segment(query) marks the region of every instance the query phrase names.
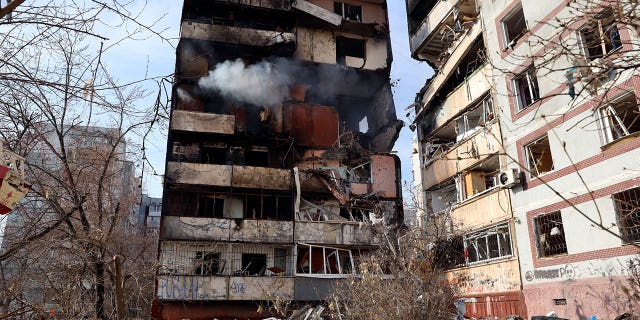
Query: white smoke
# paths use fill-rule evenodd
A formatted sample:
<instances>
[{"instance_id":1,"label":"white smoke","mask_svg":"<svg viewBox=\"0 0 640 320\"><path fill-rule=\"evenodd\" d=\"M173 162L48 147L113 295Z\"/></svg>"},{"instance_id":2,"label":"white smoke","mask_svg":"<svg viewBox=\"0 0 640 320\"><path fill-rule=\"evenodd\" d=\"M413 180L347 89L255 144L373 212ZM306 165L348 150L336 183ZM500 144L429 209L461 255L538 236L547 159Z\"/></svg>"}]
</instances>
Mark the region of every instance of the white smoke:
<instances>
[{"instance_id":1,"label":"white smoke","mask_svg":"<svg viewBox=\"0 0 640 320\"><path fill-rule=\"evenodd\" d=\"M203 89L215 90L227 98L230 98L240 102L250 103L259 106L280 104L288 96L289 88L293 83L292 70L293 65L285 59L279 59L272 61L263 61L256 64L246 65L240 58L233 61L230 60L217 64L213 70L209 71L209 75L198 80L198 84Z\"/></svg>"},{"instance_id":2,"label":"white smoke","mask_svg":"<svg viewBox=\"0 0 640 320\"><path fill-rule=\"evenodd\" d=\"M181 88L177 88L177 94L181 101L188 104L192 103L194 100L194 98L185 90Z\"/></svg>"}]
</instances>

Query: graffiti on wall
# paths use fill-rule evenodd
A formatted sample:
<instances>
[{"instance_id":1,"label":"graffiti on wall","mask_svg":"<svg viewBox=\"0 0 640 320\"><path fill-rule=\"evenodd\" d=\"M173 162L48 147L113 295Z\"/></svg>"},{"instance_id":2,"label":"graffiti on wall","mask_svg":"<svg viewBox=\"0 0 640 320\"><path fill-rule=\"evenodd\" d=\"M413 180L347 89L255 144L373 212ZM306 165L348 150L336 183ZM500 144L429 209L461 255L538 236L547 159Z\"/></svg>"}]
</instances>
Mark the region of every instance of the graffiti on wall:
<instances>
[{"instance_id":1,"label":"graffiti on wall","mask_svg":"<svg viewBox=\"0 0 640 320\"><path fill-rule=\"evenodd\" d=\"M246 294L247 286L245 282L241 281L232 281L231 285L230 286L230 290L232 295L242 295Z\"/></svg>"},{"instance_id":2,"label":"graffiti on wall","mask_svg":"<svg viewBox=\"0 0 640 320\"><path fill-rule=\"evenodd\" d=\"M159 277L158 296L161 299L174 299L178 300L201 299L217 298L209 290L210 286L204 277L184 276L168 276L168 277Z\"/></svg>"},{"instance_id":3,"label":"graffiti on wall","mask_svg":"<svg viewBox=\"0 0 640 320\"><path fill-rule=\"evenodd\" d=\"M602 277L624 275L628 274L627 268L629 263L629 259L621 258L604 261L590 261L581 263L567 264L563 266L547 269L537 269L526 271L523 278L530 283L537 280L570 280L589 277Z\"/></svg>"}]
</instances>

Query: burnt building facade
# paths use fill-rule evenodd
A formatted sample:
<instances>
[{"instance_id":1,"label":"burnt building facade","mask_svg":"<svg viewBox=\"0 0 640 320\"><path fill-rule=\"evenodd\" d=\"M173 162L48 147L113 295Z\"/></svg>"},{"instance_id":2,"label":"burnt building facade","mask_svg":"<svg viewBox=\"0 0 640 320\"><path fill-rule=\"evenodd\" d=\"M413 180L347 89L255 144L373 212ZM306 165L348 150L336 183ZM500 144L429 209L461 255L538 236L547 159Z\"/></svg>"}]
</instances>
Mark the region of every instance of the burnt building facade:
<instances>
[{"instance_id":1,"label":"burnt building facade","mask_svg":"<svg viewBox=\"0 0 640 320\"><path fill-rule=\"evenodd\" d=\"M351 1L339 2L320 0L187 1L183 7L170 121L158 258L159 267L152 319L259 318L258 307L276 299L311 302L323 299L337 281L358 273L359 257L379 246L386 227L402 222L402 210L399 159L390 152L402 125L396 117L389 80L391 60L386 1Z\"/></svg>"}]
</instances>

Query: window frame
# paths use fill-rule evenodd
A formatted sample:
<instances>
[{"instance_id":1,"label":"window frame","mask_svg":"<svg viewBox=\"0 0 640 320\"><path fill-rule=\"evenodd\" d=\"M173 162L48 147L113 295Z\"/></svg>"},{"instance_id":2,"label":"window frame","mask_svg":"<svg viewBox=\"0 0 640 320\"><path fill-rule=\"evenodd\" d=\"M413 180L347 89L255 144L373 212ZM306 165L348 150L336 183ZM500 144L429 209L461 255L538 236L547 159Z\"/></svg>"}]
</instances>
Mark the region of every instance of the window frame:
<instances>
[{"instance_id":1,"label":"window frame","mask_svg":"<svg viewBox=\"0 0 640 320\"><path fill-rule=\"evenodd\" d=\"M632 110L635 106L637 117L633 120L632 124L640 125L640 106L637 101L637 97L633 91L628 91L611 100L606 102L604 106L598 108L597 112L598 120L605 144L609 144L640 132L640 128L636 131L630 132L620 115L615 109L615 105L632 99L635 105L628 108ZM615 129L611 126L611 121L615 121L622 131L623 130L622 134L613 132ZM607 110L609 112L613 112L613 118L610 114L606 114ZM617 137L616 135L621 135Z\"/></svg>"},{"instance_id":2,"label":"window frame","mask_svg":"<svg viewBox=\"0 0 640 320\"><path fill-rule=\"evenodd\" d=\"M356 5L339 1L334 1L334 13L339 15L345 20L362 23L363 21L363 9L361 5ZM360 19L352 20L347 14L347 9L352 8L350 7L359 8L360 14L358 17ZM337 6L340 6L340 13L336 12Z\"/></svg>"},{"instance_id":3,"label":"window frame","mask_svg":"<svg viewBox=\"0 0 640 320\"><path fill-rule=\"evenodd\" d=\"M520 40L529 29L527 23L522 4L520 3L503 18L501 19L500 23L503 39L503 46L504 50L511 48ZM519 36L510 39L509 32L509 28L507 22L519 13L522 13L522 17L524 25L524 29L521 31Z\"/></svg>"},{"instance_id":4,"label":"window frame","mask_svg":"<svg viewBox=\"0 0 640 320\"><path fill-rule=\"evenodd\" d=\"M520 112L532 106L541 99L540 94L540 89L539 84L537 78L535 65L531 64L527 68L517 75L511 79L512 91L515 101L516 112ZM526 87L530 97L531 102L525 105L526 101L523 101L523 95L520 91L521 87L519 86L519 82L522 78L526 78Z\"/></svg>"},{"instance_id":5,"label":"window frame","mask_svg":"<svg viewBox=\"0 0 640 320\"><path fill-rule=\"evenodd\" d=\"M616 198L631 192L635 195L635 199L630 199L633 201L631 205L631 212L632 216L631 219L640 221L640 187L634 187L623 191L612 194L611 197L613 202L616 215L616 219L619 229L621 241L625 244L630 244L640 242L640 222L635 224L634 226L626 226L628 217L622 217L623 210L629 210L626 208L621 208L621 204L629 206L629 199L625 199L621 200ZM637 231L633 236L632 234L633 240L626 229L632 228Z\"/></svg>"},{"instance_id":6,"label":"window frame","mask_svg":"<svg viewBox=\"0 0 640 320\"><path fill-rule=\"evenodd\" d=\"M555 257L568 254L568 247L565 235L565 230L563 224L562 214L561 210L557 210L551 212L540 214L534 217L533 218L534 233L536 246L537 258L548 258ZM552 215L556 215L556 213L559 218L560 225L562 229L559 229L560 233L561 234L551 235L554 228L551 228L549 232L550 236L561 236L564 244L564 252L551 253L547 254L541 248L541 241L540 241L542 237L540 233L542 227L539 222L540 220L545 218L549 219ZM546 234L545 231L544 243L547 243ZM553 222L557 224L558 222Z\"/></svg>"},{"instance_id":7,"label":"window frame","mask_svg":"<svg viewBox=\"0 0 640 320\"><path fill-rule=\"evenodd\" d=\"M463 240L464 244L465 262L468 265L473 265L492 262L494 261L506 259L513 257L513 243L511 226L508 222L504 222L465 234ZM506 227L508 237L504 238L508 240L508 254L502 247L502 242L500 240L498 229L502 229ZM491 242L488 238L492 236L496 236L496 241L498 253L498 257L491 257L491 253L492 251L490 247ZM484 241L486 258L480 259L478 247L478 239L482 238L486 239ZM472 242L475 242L476 260L471 262L469 258L471 250L470 250ZM487 234L491 232L496 232L493 234Z\"/></svg>"},{"instance_id":8,"label":"window frame","mask_svg":"<svg viewBox=\"0 0 640 320\"><path fill-rule=\"evenodd\" d=\"M596 14L582 27L577 31L580 47L582 53L589 62L599 58L603 58L619 50L623 47L620 35L620 29L618 26L612 7L607 7ZM589 46L587 42L587 32L592 33L592 35L600 40L599 49L602 54L592 56L589 51ZM617 47L614 43L610 36L606 34L605 27L608 29L615 30L617 35ZM608 51L607 49L608 45L612 47Z\"/></svg>"},{"instance_id":9,"label":"window frame","mask_svg":"<svg viewBox=\"0 0 640 320\"><path fill-rule=\"evenodd\" d=\"M548 134L546 134L541 136L536 139L531 141L523 146L525 159L525 163L527 170L527 175L530 177L538 177L546 174L555 170L555 165L553 159L553 154L551 151L551 145L549 139ZM551 167L548 171L540 172L537 165L534 163L532 163L532 156L530 147L538 143L546 138L549 148L549 157L551 160ZM535 169L535 175L534 172L534 167Z\"/></svg>"}]
</instances>

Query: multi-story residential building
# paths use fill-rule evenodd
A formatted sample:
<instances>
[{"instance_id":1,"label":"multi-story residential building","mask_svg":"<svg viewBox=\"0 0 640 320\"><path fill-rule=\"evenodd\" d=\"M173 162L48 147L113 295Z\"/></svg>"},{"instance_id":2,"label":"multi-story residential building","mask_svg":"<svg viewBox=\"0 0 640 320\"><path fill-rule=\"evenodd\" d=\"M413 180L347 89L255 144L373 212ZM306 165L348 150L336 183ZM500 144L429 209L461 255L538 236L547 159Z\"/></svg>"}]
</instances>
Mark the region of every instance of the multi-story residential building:
<instances>
[{"instance_id":1,"label":"multi-story residential building","mask_svg":"<svg viewBox=\"0 0 640 320\"><path fill-rule=\"evenodd\" d=\"M524 292L530 314L540 314L553 309L558 315L567 318L590 317L613 318L627 311L627 297L619 288L625 283L629 260L640 251L633 244L638 241L638 205L640 201L640 140L636 138L640 130L638 98L639 84L636 69L626 67L626 61L638 60L634 49L638 42L638 35L629 24L639 17L629 1L589 1L545 3L530 1L497 1L484 4L483 15L488 36L496 49L489 53L495 67L509 72L502 77L495 77L496 91L505 93L498 96L498 103L502 108L502 126L505 148L510 159L508 166L523 172L521 184L512 190L512 204L515 216L520 222L516 227Z\"/></svg>"},{"instance_id":2,"label":"multi-story residential building","mask_svg":"<svg viewBox=\"0 0 640 320\"><path fill-rule=\"evenodd\" d=\"M434 212L443 207L441 199L450 199L452 216L467 203L468 188L477 186L465 171L498 152L496 169L501 173L495 183L506 186L479 196L489 199L492 192L500 198L478 207L484 225L495 223L493 210L513 209L505 217L506 225L491 227L511 232L509 257L518 257L519 267L483 273L487 279L513 278L513 290L521 289L527 315L543 315L552 311L564 318L613 318L629 310L628 297L621 288L626 284L630 261L638 252L638 209L640 202L640 172L638 78L634 65L627 62L638 60L633 50L639 37L632 25L638 15L630 1L568 1L546 2L527 0L467 1L409 1L410 32L413 57L429 61L438 71L418 97L416 125L421 146L420 155L426 163L421 171L424 190ZM472 270L475 246L486 243L490 255L500 240L476 238L464 226L476 211L467 208L461 218L465 247L466 269ZM459 177L449 190L440 182L453 173ZM477 52L484 52L480 60L487 61L476 71L465 71L473 68ZM493 109L489 112L482 92L491 92ZM429 197L433 193L456 189L457 195ZM503 289L493 286L485 289L494 296ZM474 39L482 39L476 44L489 50L473 50ZM481 111L467 111L476 100ZM468 302L468 314L473 315L475 304ZM500 265L511 259L505 257L494 265ZM457 128L447 129L447 120ZM494 254L501 255L502 244ZM439 143L444 136L444 151Z\"/></svg>"},{"instance_id":3,"label":"multi-story residential building","mask_svg":"<svg viewBox=\"0 0 640 320\"><path fill-rule=\"evenodd\" d=\"M312 303L324 298L337 281L358 273L359 257L380 245L385 224L402 223L402 212L399 158L389 153L403 123L396 118L389 79L391 56L386 1L351 0L340 2L322 0L298 1L263 0L257 1L184 1L168 142L159 249L159 269L152 319L261 318L257 307L275 299Z\"/></svg>"},{"instance_id":4,"label":"multi-story residential building","mask_svg":"<svg viewBox=\"0 0 640 320\"><path fill-rule=\"evenodd\" d=\"M139 228L142 232L157 233L159 229L160 225L160 220L162 204L162 198L158 198L152 197L146 194L142 194L138 214L138 219L137 223Z\"/></svg>"},{"instance_id":5,"label":"multi-story residential building","mask_svg":"<svg viewBox=\"0 0 640 320\"><path fill-rule=\"evenodd\" d=\"M447 266L449 280L462 283L461 298L465 299L467 316L479 318L515 315L526 316L518 258L518 252L514 236L515 220L511 209L510 192L500 184L500 172L507 172L508 162L502 143L500 123L500 106L496 104L497 94L492 85L494 69L488 61L486 48L491 48L486 37L478 8L482 4L473 0L447 1L431 1L407 0L411 53L415 59L426 61L437 71L418 94L415 103L417 140L414 144L417 150L414 154L414 176L418 190L422 228L431 228L430 223L446 222L450 240L448 250L451 257ZM425 219L429 214L439 219Z\"/></svg>"}]
</instances>

